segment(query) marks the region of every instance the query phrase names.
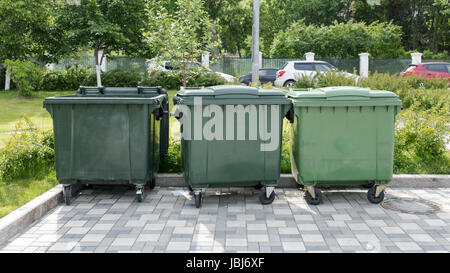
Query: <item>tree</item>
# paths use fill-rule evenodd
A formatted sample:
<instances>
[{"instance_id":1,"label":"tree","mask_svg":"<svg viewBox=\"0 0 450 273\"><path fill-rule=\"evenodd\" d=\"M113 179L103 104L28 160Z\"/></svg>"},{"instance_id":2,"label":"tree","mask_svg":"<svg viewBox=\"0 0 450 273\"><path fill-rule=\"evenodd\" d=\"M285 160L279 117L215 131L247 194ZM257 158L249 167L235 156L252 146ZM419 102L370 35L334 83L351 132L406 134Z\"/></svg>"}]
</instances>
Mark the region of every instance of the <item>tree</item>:
<instances>
[{"instance_id":1,"label":"tree","mask_svg":"<svg viewBox=\"0 0 450 273\"><path fill-rule=\"evenodd\" d=\"M130 56L152 57L153 53L144 41L144 33L146 30L148 17L146 0L80 0L78 1L61 1L58 7L58 12L56 22L64 30L68 43L71 44L74 50L87 46L94 50L97 75L97 85L101 87L100 67L103 61L104 57L112 52L122 52ZM103 52L100 57L99 52Z\"/></svg>"},{"instance_id":2,"label":"tree","mask_svg":"<svg viewBox=\"0 0 450 273\"><path fill-rule=\"evenodd\" d=\"M35 59L45 62L55 57L58 50L64 47L60 41L58 34L51 15L51 5L53 1L49 0L0 0L0 63L4 63L7 60L18 60ZM5 87L9 87L9 71L5 83Z\"/></svg>"},{"instance_id":3,"label":"tree","mask_svg":"<svg viewBox=\"0 0 450 273\"><path fill-rule=\"evenodd\" d=\"M218 46L219 42L213 38L213 25L204 8L204 4L203 0L176 0L176 6L175 11L172 15L168 11L162 4L154 5L151 11L152 16L149 25L150 30L147 34L147 43L158 52L158 58L161 60L169 60L176 66L181 67L183 75L183 86L186 86L187 81L186 74L186 70L189 66L188 62L195 60L206 51L210 51Z\"/></svg>"}]
</instances>

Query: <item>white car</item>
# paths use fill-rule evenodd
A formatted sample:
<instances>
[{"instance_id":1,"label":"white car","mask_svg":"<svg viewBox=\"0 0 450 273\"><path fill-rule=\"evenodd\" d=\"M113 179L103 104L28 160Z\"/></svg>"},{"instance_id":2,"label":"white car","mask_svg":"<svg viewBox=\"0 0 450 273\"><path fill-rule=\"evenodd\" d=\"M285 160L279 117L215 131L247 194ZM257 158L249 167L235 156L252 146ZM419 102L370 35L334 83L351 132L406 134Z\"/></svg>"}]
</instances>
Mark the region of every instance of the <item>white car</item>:
<instances>
[{"instance_id":1,"label":"white car","mask_svg":"<svg viewBox=\"0 0 450 273\"><path fill-rule=\"evenodd\" d=\"M149 60L147 67L151 74L152 75L157 71L165 71L178 70L181 69L177 66L171 65L170 62L166 61L158 62L155 60L151 60L150 62ZM214 72L215 73L223 78L228 82L233 82L235 81L235 77L231 75L225 73L219 72ZM197 62L186 62L187 69L189 69L192 67L196 68L200 68L202 67L201 63ZM205 69L210 72L213 72L211 69L203 67Z\"/></svg>"},{"instance_id":2,"label":"white car","mask_svg":"<svg viewBox=\"0 0 450 273\"><path fill-rule=\"evenodd\" d=\"M279 70L277 72L276 79L274 85L278 87L290 87L295 85L297 79L303 76L307 76L311 79L318 73L324 73L329 72L336 71L335 67L328 63L323 61L289 61ZM343 72L345 77L354 78L356 82L359 77L353 74L345 72Z\"/></svg>"}]
</instances>

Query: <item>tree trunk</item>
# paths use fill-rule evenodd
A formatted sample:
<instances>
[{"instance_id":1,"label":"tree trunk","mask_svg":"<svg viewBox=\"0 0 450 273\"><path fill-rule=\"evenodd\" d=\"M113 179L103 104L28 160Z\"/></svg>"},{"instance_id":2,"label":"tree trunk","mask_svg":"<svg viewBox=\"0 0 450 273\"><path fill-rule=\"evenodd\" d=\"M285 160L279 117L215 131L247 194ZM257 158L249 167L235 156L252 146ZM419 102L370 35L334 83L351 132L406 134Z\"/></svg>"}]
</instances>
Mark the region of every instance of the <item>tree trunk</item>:
<instances>
[{"instance_id":1,"label":"tree trunk","mask_svg":"<svg viewBox=\"0 0 450 273\"><path fill-rule=\"evenodd\" d=\"M103 59L103 54L100 60L98 54L99 54L100 46L97 42L94 50L94 54L96 65L97 84L97 88L98 87L102 86L101 77L101 69L100 67L101 63L101 59Z\"/></svg>"},{"instance_id":2,"label":"tree trunk","mask_svg":"<svg viewBox=\"0 0 450 273\"><path fill-rule=\"evenodd\" d=\"M9 91L10 89L11 75L10 70L8 67L6 71L5 82L5 91Z\"/></svg>"}]
</instances>

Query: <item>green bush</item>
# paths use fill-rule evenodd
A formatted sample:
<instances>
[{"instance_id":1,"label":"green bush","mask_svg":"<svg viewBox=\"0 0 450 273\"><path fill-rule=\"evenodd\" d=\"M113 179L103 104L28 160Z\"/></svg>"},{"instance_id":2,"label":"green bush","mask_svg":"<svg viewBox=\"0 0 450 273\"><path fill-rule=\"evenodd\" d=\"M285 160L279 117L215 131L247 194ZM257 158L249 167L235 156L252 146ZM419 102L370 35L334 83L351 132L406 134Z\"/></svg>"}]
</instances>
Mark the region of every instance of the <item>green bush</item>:
<instances>
[{"instance_id":1,"label":"green bush","mask_svg":"<svg viewBox=\"0 0 450 273\"><path fill-rule=\"evenodd\" d=\"M46 173L54 167L54 145L53 134L51 131L45 132L38 130L30 120L24 115L22 118L17 124L14 132L6 146L0 148L0 179L7 181L15 179L32 177L38 174L42 174Z\"/></svg>"},{"instance_id":2,"label":"green bush","mask_svg":"<svg viewBox=\"0 0 450 273\"><path fill-rule=\"evenodd\" d=\"M446 174L450 173L450 160L446 154L446 150L445 146L447 135L450 130L450 109L447 107L440 109L433 108L426 110L421 109L419 102L415 102L410 108L401 112L397 118L395 133L394 162L394 173L417 173L440 174Z\"/></svg>"},{"instance_id":3,"label":"green bush","mask_svg":"<svg viewBox=\"0 0 450 273\"><path fill-rule=\"evenodd\" d=\"M102 85L106 87L137 87L141 82L141 74L137 71L129 70L125 71L119 70L112 70L101 73L101 77ZM90 86L97 86L97 76L94 70L88 73L88 74L85 80L79 85Z\"/></svg>"},{"instance_id":4,"label":"green bush","mask_svg":"<svg viewBox=\"0 0 450 273\"><path fill-rule=\"evenodd\" d=\"M145 79L142 83L142 85L147 86L161 86L167 89L179 89L183 84L183 71L177 71L176 72L170 71L160 71L149 77ZM199 71L186 71L187 87L205 86L209 86L225 84L226 80L220 76L215 73L211 72Z\"/></svg>"},{"instance_id":5,"label":"green bush","mask_svg":"<svg viewBox=\"0 0 450 273\"><path fill-rule=\"evenodd\" d=\"M6 60L5 65L10 69L11 73L11 77L17 85L18 92L19 91L19 96L30 97L33 91L37 90L40 85L42 78L42 71L38 65L30 61L22 61L18 60L14 61L10 60Z\"/></svg>"},{"instance_id":6,"label":"green bush","mask_svg":"<svg viewBox=\"0 0 450 273\"><path fill-rule=\"evenodd\" d=\"M331 86L352 86L356 85L356 80L353 78L346 77L344 72L327 72L325 73L318 73L311 77L304 75L297 79L295 86L297 88L317 88Z\"/></svg>"},{"instance_id":7,"label":"green bush","mask_svg":"<svg viewBox=\"0 0 450 273\"><path fill-rule=\"evenodd\" d=\"M88 74L87 68L77 67L70 67L65 71L61 71L57 70L47 71L43 74L43 78L39 90L52 91L63 91L76 90L81 85L85 82Z\"/></svg>"},{"instance_id":8,"label":"green bush","mask_svg":"<svg viewBox=\"0 0 450 273\"><path fill-rule=\"evenodd\" d=\"M169 146L167 155L163 157L161 161L160 166L159 172L164 173L182 173L183 171L182 166L181 149L181 145L180 140L176 140L172 137L170 137L169 140Z\"/></svg>"}]
</instances>

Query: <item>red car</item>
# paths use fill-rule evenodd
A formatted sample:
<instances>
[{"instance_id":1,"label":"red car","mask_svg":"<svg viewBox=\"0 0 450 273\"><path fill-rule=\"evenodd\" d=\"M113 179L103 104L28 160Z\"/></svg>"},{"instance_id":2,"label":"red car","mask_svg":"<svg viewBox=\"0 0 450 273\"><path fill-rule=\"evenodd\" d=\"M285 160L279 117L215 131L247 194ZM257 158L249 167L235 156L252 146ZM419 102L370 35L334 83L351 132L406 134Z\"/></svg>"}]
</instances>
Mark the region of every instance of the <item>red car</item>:
<instances>
[{"instance_id":1,"label":"red car","mask_svg":"<svg viewBox=\"0 0 450 273\"><path fill-rule=\"evenodd\" d=\"M440 62L428 62L430 63L413 64L409 64L407 68L402 72L399 74L402 76L416 75L421 77L428 78L450 78L450 63Z\"/></svg>"}]
</instances>

